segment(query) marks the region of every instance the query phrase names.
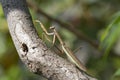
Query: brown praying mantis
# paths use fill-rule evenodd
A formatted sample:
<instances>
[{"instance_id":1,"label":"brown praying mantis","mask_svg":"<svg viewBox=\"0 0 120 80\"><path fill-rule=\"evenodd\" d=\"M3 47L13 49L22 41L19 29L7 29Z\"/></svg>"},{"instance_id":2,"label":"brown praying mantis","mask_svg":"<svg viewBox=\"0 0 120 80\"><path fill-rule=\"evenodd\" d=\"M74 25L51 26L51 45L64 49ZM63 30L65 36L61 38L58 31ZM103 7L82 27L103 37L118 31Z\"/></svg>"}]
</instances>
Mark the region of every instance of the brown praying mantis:
<instances>
[{"instance_id":1,"label":"brown praying mantis","mask_svg":"<svg viewBox=\"0 0 120 80\"><path fill-rule=\"evenodd\" d=\"M53 35L53 41L52 41L54 45L55 42L56 36L61 45L61 47L66 55L67 55L71 62L72 62L81 70L86 71L86 67L81 63L71 50L72 49L68 48L62 40L62 39L58 33L55 29L55 27L51 27L49 28L53 31L52 32L48 32L42 23L38 20L35 21L38 22L45 33L47 35Z\"/></svg>"}]
</instances>

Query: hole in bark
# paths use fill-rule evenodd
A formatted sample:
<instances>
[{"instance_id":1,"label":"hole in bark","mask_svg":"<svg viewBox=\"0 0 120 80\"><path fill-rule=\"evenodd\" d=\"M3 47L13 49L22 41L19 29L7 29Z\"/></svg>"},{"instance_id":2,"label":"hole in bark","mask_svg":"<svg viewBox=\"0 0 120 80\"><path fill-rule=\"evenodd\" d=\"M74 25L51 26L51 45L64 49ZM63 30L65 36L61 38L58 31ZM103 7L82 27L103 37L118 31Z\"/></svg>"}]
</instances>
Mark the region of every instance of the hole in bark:
<instances>
[{"instance_id":1,"label":"hole in bark","mask_svg":"<svg viewBox=\"0 0 120 80\"><path fill-rule=\"evenodd\" d=\"M28 48L26 44L24 43L23 42L22 47L23 52L28 52Z\"/></svg>"}]
</instances>

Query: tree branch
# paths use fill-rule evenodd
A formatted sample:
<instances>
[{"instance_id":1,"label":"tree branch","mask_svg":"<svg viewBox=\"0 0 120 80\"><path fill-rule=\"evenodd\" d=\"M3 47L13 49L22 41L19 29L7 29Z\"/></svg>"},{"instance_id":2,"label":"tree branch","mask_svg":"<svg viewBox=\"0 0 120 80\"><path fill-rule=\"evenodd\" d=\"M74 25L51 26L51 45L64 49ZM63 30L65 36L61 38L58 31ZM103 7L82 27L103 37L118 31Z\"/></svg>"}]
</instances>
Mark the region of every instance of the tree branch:
<instances>
[{"instance_id":1,"label":"tree branch","mask_svg":"<svg viewBox=\"0 0 120 80\"><path fill-rule=\"evenodd\" d=\"M32 21L28 8L27 8L25 0L1 0L2 8L3 6L4 13L7 19L8 24L10 32L11 35L16 48L19 55L24 64L28 67L30 71L39 75L43 75L44 76L50 80L96 80L96 79L91 77L84 72L83 71L79 71L73 64L55 54L53 51L49 50L43 42L42 42L37 33L32 22Z\"/></svg>"}]
</instances>

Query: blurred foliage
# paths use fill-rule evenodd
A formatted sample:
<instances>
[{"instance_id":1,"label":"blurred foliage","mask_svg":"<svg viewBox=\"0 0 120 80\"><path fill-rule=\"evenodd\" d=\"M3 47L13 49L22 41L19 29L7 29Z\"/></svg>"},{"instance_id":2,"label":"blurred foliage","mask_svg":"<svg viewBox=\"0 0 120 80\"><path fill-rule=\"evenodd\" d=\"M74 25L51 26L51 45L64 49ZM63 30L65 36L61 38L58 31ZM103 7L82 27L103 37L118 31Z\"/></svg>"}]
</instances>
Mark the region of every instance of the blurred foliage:
<instances>
[{"instance_id":1,"label":"blurred foliage","mask_svg":"<svg viewBox=\"0 0 120 80\"><path fill-rule=\"evenodd\" d=\"M120 69L118 69L114 74L111 79L112 80L119 80L120 78Z\"/></svg>"},{"instance_id":2,"label":"blurred foliage","mask_svg":"<svg viewBox=\"0 0 120 80\"><path fill-rule=\"evenodd\" d=\"M38 7L42 10L51 16L51 17L56 18L62 21L70 23L70 24L74 25L74 29L81 31L92 39L95 40L100 41L100 48L103 52L104 53L99 53L99 51L95 49L92 49L91 46L86 46L88 47L84 49L88 53L86 65L88 69L88 73L101 80L120 80L120 51L117 51L117 55L116 53L116 49L119 50L119 47L116 47L116 44L120 46L120 40L118 40L120 32L120 12L119 14L120 6L120 0L27 0L33 3L35 3L40 6ZM19 59L18 55L16 51L8 30L7 24L1 5L0 6L0 80L45 80L44 78L33 74L29 72ZM36 28L41 38L43 33L42 31L39 24L35 23L34 20L38 19L45 25L48 30L49 26L54 25L67 45L73 50L81 46L81 43L85 42L85 41L76 37L73 33L66 29L65 29L63 25L62 27L57 23L48 19L44 16L41 14L36 12L31 8L29 8L31 14ZM103 60L103 57L105 57L106 61ZM81 54L84 52L80 52ZM84 45L82 45L83 47L84 48ZM113 15L116 14L115 16ZM89 45L87 42L86 43Z\"/></svg>"},{"instance_id":3,"label":"blurred foliage","mask_svg":"<svg viewBox=\"0 0 120 80\"><path fill-rule=\"evenodd\" d=\"M100 48L105 51L105 57L107 57L109 52L112 48L117 40L118 40L120 33L120 14L117 16L116 16L115 20L112 21L102 34L100 41L101 41Z\"/></svg>"}]
</instances>

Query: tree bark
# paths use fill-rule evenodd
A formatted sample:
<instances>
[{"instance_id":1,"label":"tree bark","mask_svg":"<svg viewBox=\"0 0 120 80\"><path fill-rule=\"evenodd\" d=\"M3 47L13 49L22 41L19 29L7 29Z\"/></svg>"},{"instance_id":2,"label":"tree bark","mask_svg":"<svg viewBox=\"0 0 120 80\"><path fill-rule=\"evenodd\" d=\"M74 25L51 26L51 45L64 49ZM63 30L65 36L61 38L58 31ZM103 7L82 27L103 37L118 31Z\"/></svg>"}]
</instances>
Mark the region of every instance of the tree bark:
<instances>
[{"instance_id":1,"label":"tree bark","mask_svg":"<svg viewBox=\"0 0 120 80\"><path fill-rule=\"evenodd\" d=\"M79 70L71 63L55 54L53 51L49 50L39 37L36 31L32 22L32 19L30 15L29 11L27 7L26 2L25 0L0 0L1 4L2 4L3 10L7 20L10 33L12 37L12 39L19 55L21 60L22 60L25 65L27 66L30 71L39 75L42 75L50 80L95 80L97 79L93 78L85 73L85 72Z\"/></svg>"}]
</instances>

